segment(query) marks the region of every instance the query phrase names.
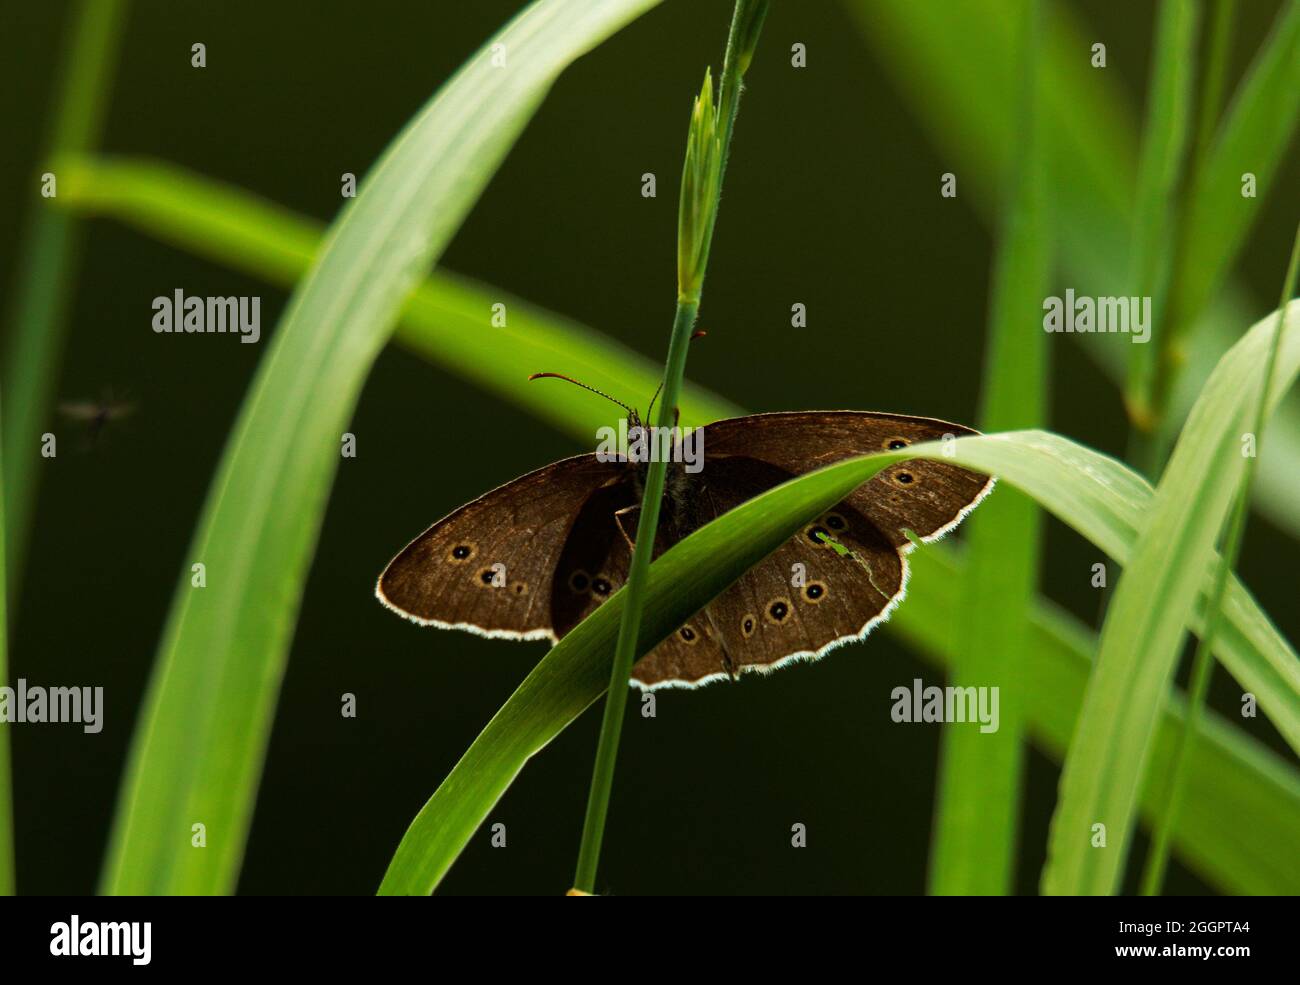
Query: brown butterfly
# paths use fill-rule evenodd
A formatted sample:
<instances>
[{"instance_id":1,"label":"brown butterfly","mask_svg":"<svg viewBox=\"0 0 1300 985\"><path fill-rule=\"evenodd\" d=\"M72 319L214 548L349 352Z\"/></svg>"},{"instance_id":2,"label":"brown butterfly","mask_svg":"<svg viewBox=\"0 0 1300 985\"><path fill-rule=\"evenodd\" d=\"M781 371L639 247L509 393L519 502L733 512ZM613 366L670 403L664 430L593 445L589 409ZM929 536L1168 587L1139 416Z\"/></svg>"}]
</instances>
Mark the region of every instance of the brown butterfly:
<instances>
[{"instance_id":1,"label":"brown butterfly","mask_svg":"<svg viewBox=\"0 0 1300 985\"><path fill-rule=\"evenodd\" d=\"M913 545L905 530L928 542L951 530L992 489L994 479L943 462L915 459L887 467L767 557L635 664L631 680L642 688L693 687L749 671L768 672L796 659L815 659L836 646L862 638L902 600L908 575L905 557ZM417 623L515 639L561 639L623 584L626 577L647 464L635 454L610 461L591 453L561 460L499 487L435 523L397 555L379 578L375 594L384 604ZM715 422L702 428L703 467L693 474L680 462L670 463L654 556L714 518L790 478L852 456L977 432L962 426L926 418L852 411L812 411L762 414ZM634 437L641 425L637 412L615 400L628 411L627 433Z\"/></svg>"}]
</instances>

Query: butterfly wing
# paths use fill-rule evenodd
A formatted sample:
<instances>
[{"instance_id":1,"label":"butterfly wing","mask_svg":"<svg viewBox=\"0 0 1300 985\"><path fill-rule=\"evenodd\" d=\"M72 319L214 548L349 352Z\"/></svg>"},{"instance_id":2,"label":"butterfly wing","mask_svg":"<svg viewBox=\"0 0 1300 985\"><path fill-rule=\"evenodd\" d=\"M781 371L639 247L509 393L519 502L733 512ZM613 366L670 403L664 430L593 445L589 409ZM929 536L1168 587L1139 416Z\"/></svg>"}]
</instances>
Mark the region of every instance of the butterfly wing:
<instances>
[{"instance_id":1,"label":"butterfly wing","mask_svg":"<svg viewBox=\"0 0 1300 985\"><path fill-rule=\"evenodd\" d=\"M740 578L684 627L697 641L689 648L683 648L683 629L635 664L632 681L642 687L695 686L750 670L769 671L792 660L815 658L836 645L864 637L901 598L907 567L899 551L869 519L845 503L815 521ZM710 461L688 492L689 504L668 522L674 540L792 476L767 462L732 455ZM834 528L833 545L827 538Z\"/></svg>"},{"instance_id":2,"label":"butterfly wing","mask_svg":"<svg viewBox=\"0 0 1300 985\"><path fill-rule=\"evenodd\" d=\"M723 672L689 677L651 653L634 668L634 680L643 687L696 684L747 670L769 671L793 660L815 658L837 645L864 637L901 600L907 577L906 552L912 547L906 531L931 541L951 529L993 487L992 478L942 462L916 458L889 466L795 536L711 603L702 614L722 652ZM963 426L928 418L850 411L763 414L712 423L704 430L705 467L694 484L695 515L687 515L676 538L786 479L853 456L977 432Z\"/></svg>"},{"instance_id":3,"label":"butterfly wing","mask_svg":"<svg viewBox=\"0 0 1300 985\"><path fill-rule=\"evenodd\" d=\"M706 426L704 433L705 474L711 469L713 458L740 454L773 464L795 475L850 457L928 441L978 433L964 426L928 418L854 411L818 411L763 414L717 422ZM909 529L924 541L935 540L954 527L995 484L991 477L939 461L915 458L889 466L847 497L846 504L870 519L895 545L906 549L910 542L904 532Z\"/></svg>"},{"instance_id":4,"label":"butterfly wing","mask_svg":"<svg viewBox=\"0 0 1300 985\"><path fill-rule=\"evenodd\" d=\"M600 462L593 453L566 459L525 475L465 505L426 530L393 559L379 578L375 594L386 606L423 625L465 629L484 635L513 638L558 638L552 615L555 561L564 549L577 519L589 502L627 484L626 467L618 462Z\"/></svg>"},{"instance_id":5,"label":"butterfly wing","mask_svg":"<svg viewBox=\"0 0 1300 985\"><path fill-rule=\"evenodd\" d=\"M561 554L553 581L552 598L553 625L556 638L562 638L626 583L631 557L631 539L635 534L638 500L629 482L598 489L584 505ZM698 614L636 663L632 678L693 685L709 677L726 676L724 655L719 639L703 614ZM656 558L670 542L665 530L661 528L655 553Z\"/></svg>"}]
</instances>

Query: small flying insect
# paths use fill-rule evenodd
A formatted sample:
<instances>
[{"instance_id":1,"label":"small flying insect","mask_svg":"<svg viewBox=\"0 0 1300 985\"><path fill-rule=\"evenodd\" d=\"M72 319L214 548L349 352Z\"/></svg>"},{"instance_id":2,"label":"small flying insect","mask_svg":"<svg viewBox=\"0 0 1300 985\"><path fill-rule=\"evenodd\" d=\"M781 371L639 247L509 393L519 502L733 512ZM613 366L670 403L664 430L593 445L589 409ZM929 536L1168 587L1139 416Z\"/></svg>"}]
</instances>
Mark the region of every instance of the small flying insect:
<instances>
[{"instance_id":1,"label":"small flying insect","mask_svg":"<svg viewBox=\"0 0 1300 985\"><path fill-rule=\"evenodd\" d=\"M134 412L135 404L130 402L115 400L110 392L99 400L64 401L58 405L59 414L70 421L85 423L85 446L87 450L96 447L101 434L111 421L121 420Z\"/></svg>"}]
</instances>

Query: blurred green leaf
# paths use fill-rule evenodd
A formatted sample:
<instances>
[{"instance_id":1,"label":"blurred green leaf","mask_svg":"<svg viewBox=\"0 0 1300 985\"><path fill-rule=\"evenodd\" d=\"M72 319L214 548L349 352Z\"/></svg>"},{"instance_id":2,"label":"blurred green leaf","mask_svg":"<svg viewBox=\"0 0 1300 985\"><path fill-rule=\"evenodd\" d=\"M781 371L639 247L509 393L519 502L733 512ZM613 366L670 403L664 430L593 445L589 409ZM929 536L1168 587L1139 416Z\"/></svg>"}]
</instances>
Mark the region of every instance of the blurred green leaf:
<instances>
[{"instance_id":1,"label":"blurred green leaf","mask_svg":"<svg viewBox=\"0 0 1300 985\"><path fill-rule=\"evenodd\" d=\"M1169 689L1189 618L1218 561L1215 545L1243 471L1242 436L1251 429L1276 324L1276 314L1255 325L1221 361L1191 413L1156 493L1114 594L1102 631L1098 659L1063 776L1042 883L1045 893L1075 895L1105 894L1117 892L1124 870L1139 792L1148 766L1160 705ZM1270 390L1278 395L1286 391L1300 367L1300 331L1285 337ZM1091 844L1097 825L1104 825L1105 848ZM1294 721L1277 723L1284 733L1295 745ZM1299 302L1290 305L1291 318L1300 313ZM1300 666L1292 662L1288 668L1293 677Z\"/></svg>"},{"instance_id":2,"label":"blurred green leaf","mask_svg":"<svg viewBox=\"0 0 1300 985\"><path fill-rule=\"evenodd\" d=\"M1211 296L1220 288L1245 243L1247 233L1266 202L1279 166L1300 122L1300 1L1288 0L1237 91L1206 160L1191 189L1185 223L1185 237L1174 282L1180 296L1172 299L1177 309L1170 324L1181 326L1198 317ZM1243 177L1254 174L1258 188L1254 197L1243 196Z\"/></svg>"},{"instance_id":3,"label":"blurred green leaf","mask_svg":"<svg viewBox=\"0 0 1300 985\"><path fill-rule=\"evenodd\" d=\"M387 340L405 298L454 233L555 79L567 65L653 4L653 0L542 0L527 8L491 39L507 53L506 67L495 66L489 45L478 51L434 96L390 145L332 228L325 245L296 291L261 364L221 462L182 575L133 744L113 832L103 889L110 893L189 894L229 892L235 884L297 609L339 455L339 443L371 363ZM206 564L207 588L191 588L189 564ZM191 848L191 824L205 824L207 845L202 852Z\"/></svg>"},{"instance_id":4,"label":"blurred green leaf","mask_svg":"<svg viewBox=\"0 0 1300 985\"><path fill-rule=\"evenodd\" d=\"M961 642L954 654L950 679L962 685L1001 685L999 729L991 734L953 725L944 726L929 879L930 893L946 895L1007 895L1013 890L1021 810L1024 751L1023 693L1016 684L1031 661L1029 616L1036 598L1041 546L1041 514L1032 500L1015 489L1003 489L968 520L968 578L957 618ZM1007 204L993 277L980 429L992 432L1046 425L1047 337L1040 327L1042 298L1049 292L1053 248L1046 211L1047 162L1043 155L1039 42L1041 15L1037 0L1021 0L1019 144L1022 153L1012 170L1013 192Z\"/></svg>"},{"instance_id":5,"label":"blurred green leaf","mask_svg":"<svg viewBox=\"0 0 1300 985\"><path fill-rule=\"evenodd\" d=\"M561 371L629 402L646 402L662 378L662 367L601 333L534 306L504 291L437 269L413 291L400 318L393 340L411 351L585 442L606 420L604 405L576 388L529 385L526 377L537 371ZM79 159L64 166L67 177L59 202L81 214L115 218L175 246L288 287L309 268L324 235L319 223L243 191L168 164L136 159ZM688 381L681 404L683 425L693 426L741 414L739 407ZM492 305L506 304L507 327L491 327Z\"/></svg>"},{"instance_id":6,"label":"blurred green leaf","mask_svg":"<svg viewBox=\"0 0 1300 985\"><path fill-rule=\"evenodd\" d=\"M58 72L49 143L37 172L29 177L34 211L18 247L18 271L6 314L9 331L3 365L2 389L6 396L4 444L9 452L7 536L8 568L16 575L22 568L41 461L38 448L53 398L66 331L68 301L75 295L73 287L80 236L72 217L56 209L58 198L43 198L38 175L52 169L61 195L64 177L56 162L62 155L85 152L97 144L113 85L119 44L127 9L125 0L82 0L69 11L71 26Z\"/></svg>"},{"instance_id":7,"label":"blurred green leaf","mask_svg":"<svg viewBox=\"0 0 1300 985\"><path fill-rule=\"evenodd\" d=\"M1175 205L1191 130L1193 76L1195 67L1198 11L1192 0L1159 0L1153 62L1148 90L1146 121L1130 237L1131 246L1128 261L1128 295L1152 298L1154 338L1147 344L1129 345L1129 370L1126 397L1130 418L1138 428L1149 429L1153 424L1149 395L1156 356L1169 327L1164 315L1175 229Z\"/></svg>"},{"instance_id":8,"label":"blurred green leaf","mask_svg":"<svg viewBox=\"0 0 1300 985\"><path fill-rule=\"evenodd\" d=\"M1239 487L1233 495L1231 513L1220 539L1220 553L1213 592L1207 599L1207 619L1195 649L1188 685L1188 713L1184 741L1166 783L1168 805L1165 819L1157 826L1144 866L1141 891L1145 895L1159 895L1166 872L1173 827L1181 807L1186 785L1185 777L1190 761L1189 751L1197 732L1200 717L1206 703L1214 664L1212 656L1213 644L1222 615L1228 580L1237 565L1249 511L1249 496L1258 461L1256 448L1245 459ZM1273 376L1285 324L1284 319L1279 321L1270 339L1266 360L1260 375L1261 381L1249 433L1251 442L1259 443L1266 428L1269 408L1265 391ZM1288 266L1279 308L1284 311L1295 292L1297 272L1300 267L1300 230L1298 226Z\"/></svg>"},{"instance_id":9,"label":"blurred green leaf","mask_svg":"<svg viewBox=\"0 0 1300 985\"><path fill-rule=\"evenodd\" d=\"M1213 714L1203 718L1191 751L1187 803L1175 828L1175 843L1183 863L1225 893L1249 895L1294 895L1300 891L1300 853L1279 852L1276 847L1295 843L1300 835L1300 771L1239 729ZM1077 721L1097 643L1095 633L1052 604L1039 600L1030 617L1031 635L1023 689L1030 734L1041 750L1058 763L1063 760ZM913 574L907 599L887 626L926 655L942 663L952 663L955 646L949 626L970 571L961 554L943 543L912 555ZM1172 768L1185 717L1183 698L1173 695L1164 707L1150 768L1151 775L1162 775ZM1149 825L1161 816L1166 806L1160 788L1149 784L1142 789L1142 813ZM1242 818L1250 818L1251 837L1240 837ZM1241 661L1243 643L1239 635L1232 643Z\"/></svg>"},{"instance_id":10,"label":"blurred green leaf","mask_svg":"<svg viewBox=\"0 0 1300 985\"><path fill-rule=\"evenodd\" d=\"M847 0L847 9L935 145L959 178L959 187L991 224L999 217L1002 179L1016 150L1013 31L1000 0L946 0L941 4L896 0ZM1045 35L1046 132L1052 164L1052 202L1063 267L1076 294L1121 295L1125 283L1138 151L1136 113L1114 72L1090 68L1089 49L1094 40L1066 5L1052 3ZM1258 84L1243 86L1230 111L1241 136L1222 143L1211 171L1231 174L1229 148L1249 148L1258 168L1280 157L1297 125L1294 114L1281 87L1300 60L1294 53L1288 70L1277 63L1289 44L1297 0L1288 0L1282 28L1276 31L1267 58L1256 59ZM1220 278L1218 294L1212 294L1187 343L1189 359L1171 403L1181 421L1219 357L1236 341L1239 327L1252 321L1258 311L1233 284ZM1255 505L1281 528L1300 538L1300 425L1300 400L1293 396L1276 413L1270 432L1270 455L1260 463ZM1125 377L1127 348L1114 345L1112 335L1071 334L1120 387ZM1228 189L1206 184L1206 195L1237 195L1234 208L1244 234L1259 204L1240 200L1240 171ZM1224 273L1239 253L1239 242L1224 257Z\"/></svg>"}]
</instances>

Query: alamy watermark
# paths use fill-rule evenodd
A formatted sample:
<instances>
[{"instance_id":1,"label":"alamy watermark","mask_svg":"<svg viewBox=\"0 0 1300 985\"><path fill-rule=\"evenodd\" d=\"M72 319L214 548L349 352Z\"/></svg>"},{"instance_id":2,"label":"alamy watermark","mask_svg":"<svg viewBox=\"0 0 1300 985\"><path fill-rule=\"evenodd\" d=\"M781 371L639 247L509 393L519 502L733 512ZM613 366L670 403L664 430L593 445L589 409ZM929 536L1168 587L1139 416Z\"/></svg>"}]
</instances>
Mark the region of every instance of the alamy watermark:
<instances>
[{"instance_id":1,"label":"alamy watermark","mask_svg":"<svg viewBox=\"0 0 1300 985\"><path fill-rule=\"evenodd\" d=\"M999 729L999 687L924 686L920 678L913 680L911 687L901 686L894 688L890 694L894 701L891 711L893 721L901 723L950 723L979 722L981 733L994 733Z\"/></svg>"},{"instance_id":2,"label":"alamy watermark","mask_svg":"<svg viewBox=\"0 0 1300 985\"><path fill-rule=\"evenodd\" d=\"M25 678L18 678L16 689L6 686L0 687L0 723L24 724L29 723L82 723L84 733L98 734L103 728L103 687L58 687L28 686Z\"/></svg>"},{"instance_id":3,"label":"alamy watermark","mask_svg":"<svg viewBox=\"0 0 1300 985\"><path fill-rule=\"evenodd\" d=\"M148 965L151 960L151 921L112 922L82 921L78 914L72 914L67 922L60 921L52 924L50 930L51 938L49 949L51 956L117 956L130 958L134 966Z\"/></svg>"},{"instance_id":4,"label":"alamy watermark","mask_svg":"<svg viewBox=\"0 0 1300 985\"><path fill-rule=\"evenodd\" d=\"M1147 343L1151 333L1151 297L1095 297L1083 295L1076 296L1073 289L1067 289L1065 297L1049 296L1043 301L1043 328L1050 333L1129 333L1133 343Z\"/></svg>"},{"instance_id":5,"label":"alamy watermark","mask_svg":"<svg viewBox=\"0 0 1300 985\"><path fill-rule=\"evenodd\" d=\"M240 334L242 343L256 343L260 338L260 297L254 296L209 297L185 296L183 289L176 289L172 297L160 296L153 299L152 306L155 313L152 320L153 331L160 334L181 333L192 334L207 333Z\"/></svg>"},{"instance_id":6,"label":"alamy watermark","mask_svg":"<svg viewBox=\"0 0 1300 985\"><path fill-rule=\"evenodd\" d=\"M696 474L703 470L704 458L704 428L692 428L645 426L638 423L629 426L628 419L621 419L617 430L610 426L597 429L597 441L596 458L602 462L628 462L639 463L655 461L683 463L686 473Z\"/></svg>"}]
</instances>

